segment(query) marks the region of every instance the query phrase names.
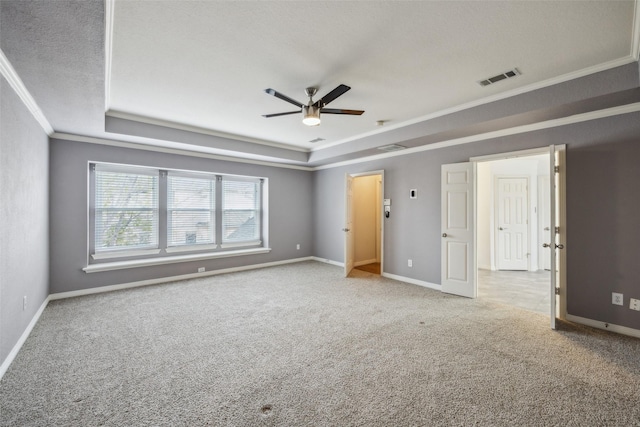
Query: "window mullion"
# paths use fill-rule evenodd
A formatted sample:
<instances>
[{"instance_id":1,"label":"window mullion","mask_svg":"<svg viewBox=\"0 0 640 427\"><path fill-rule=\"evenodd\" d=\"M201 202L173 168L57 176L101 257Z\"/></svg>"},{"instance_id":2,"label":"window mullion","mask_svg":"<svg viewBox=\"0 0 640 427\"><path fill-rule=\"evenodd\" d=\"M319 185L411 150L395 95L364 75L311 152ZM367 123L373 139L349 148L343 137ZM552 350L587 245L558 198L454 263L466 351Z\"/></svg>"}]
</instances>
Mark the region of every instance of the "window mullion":
<instances>
[{"instance_id":1,"label":"window mullion","mask_svg":"<svg viewBox=\"0 0 640 427\"><path fill-rule=\"evenodd\" d=\"M159 248L166 251L168 244L168 237L167 237L170 218L167 212L168 204L168 187L167 182L168 178L168 174L166 170L161 170L160 172L158 201L159 215L158 222L159 220L158 229L159 234L158 239Z\"/></svg>"},{"instance_id":2,"label":"window mullion","mask_svg":"<svg viewBox=\"0 0 640 427\"><path fill-rule=\"evenodd\" d=\"M223 208L222 198L223 188L222 181L223 177L219 175L216 175L215 196L215 237L216 237L215 241L217 248L221 248L222 244L223 236L222 226L223 214L222 212Z\"/></svg>"}]
</instances>

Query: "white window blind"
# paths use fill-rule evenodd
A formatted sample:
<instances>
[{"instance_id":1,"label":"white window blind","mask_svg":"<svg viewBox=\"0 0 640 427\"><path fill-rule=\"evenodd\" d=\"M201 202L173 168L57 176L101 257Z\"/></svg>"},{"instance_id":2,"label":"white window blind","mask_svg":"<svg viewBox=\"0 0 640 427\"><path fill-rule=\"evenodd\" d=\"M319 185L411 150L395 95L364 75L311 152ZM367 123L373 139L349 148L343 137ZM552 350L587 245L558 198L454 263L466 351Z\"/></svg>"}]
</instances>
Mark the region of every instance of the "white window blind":
<instances>
[{"instance_id":1,"label":"white window blind","mask_svg":"<svg viewBox=\"0 0 640 427\"><path fill-rule=\"evenodd\" d=\"M95 172L95 252L136 249L149 249L158 247L158 171L135 170L97 165Z\"/></svg>"},{"instance_id":2,"label":"white window blind","mask_svg":"<svg viewBox=\"0 0 640 427\"><path fill-rule=\"evenodd\" d=\"M224 177L222 183L222 243L253 243L257 244L260 243L260 180L245 180L235 179L231 177Z\"/></svg>"},{"instance_id":3,"label":"white window blind","mask_svg":"<svg viewBox=\"0 0 640 427\"><path fill-rule=\"evenodd\" d=\"M167 232L168 246L179 246L205 244L215 244L215 203L216 189L215 176L207 177L197 177L174 175L170 173L168 177L167 186L168 197L167 202Z\"/></svg>"}]
</instances>

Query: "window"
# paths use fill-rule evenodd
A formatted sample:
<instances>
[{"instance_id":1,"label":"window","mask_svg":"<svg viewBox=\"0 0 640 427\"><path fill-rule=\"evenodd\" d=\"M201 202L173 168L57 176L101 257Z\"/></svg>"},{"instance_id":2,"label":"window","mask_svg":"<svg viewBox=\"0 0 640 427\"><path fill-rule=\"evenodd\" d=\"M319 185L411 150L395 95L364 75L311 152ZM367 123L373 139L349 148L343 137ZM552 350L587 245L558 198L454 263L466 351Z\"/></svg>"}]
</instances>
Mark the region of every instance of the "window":
<instances>
[{"instance_id":1,"label":"window","mask_svg":"<svg viewBox=\"0 0 640 427\"><path fill-rule=\"evenodd\" d=\"M143 170L130 169L114 167L105 167L98 165L95 172L95 253L137 249L153 249L158 247L158 174Z\"/></svg>"},{"instance_id":2,"label":"window","mask_svg":"<svg viewBox=\"0 0 640 427\"><path fill-rule=\"evenodd\" d=\"M132 259L152 255L163 257L178 252L202 251L223 253L233 251L230 255L246 249L263 247L264 213L263 190L266 180L261 178L108 164L90 164L89 253L93 263L106 259L121 257Z\"/></svg>"},{"instance_id":3,"label":"window","mask_svg":"<svg viewBox=\"0 0 640 427\"><path fill-rule=\"evenodd\" d=\"M176 176L169 172L167 183L168 194L167 213L168 246L177 246L210 244L215 244L215 217L215 198L216 194L215 190L216 184L215 176L211 178L204 178L184 176Z\"/></svg>"},{"instance_id":4,"label":"window","mask_svg":"<svg viewBox=\"0 0 640 427\"><path fill-rule=\"evenodd\" d=\"M251 243L255 244L259 243L260 236L259 219L260 184L257 180L249 181L240 180L237 178L223 179L222 194L223 210L222 226L223 244L233 245L239 243Z\"/></svg>"}]
</instances>

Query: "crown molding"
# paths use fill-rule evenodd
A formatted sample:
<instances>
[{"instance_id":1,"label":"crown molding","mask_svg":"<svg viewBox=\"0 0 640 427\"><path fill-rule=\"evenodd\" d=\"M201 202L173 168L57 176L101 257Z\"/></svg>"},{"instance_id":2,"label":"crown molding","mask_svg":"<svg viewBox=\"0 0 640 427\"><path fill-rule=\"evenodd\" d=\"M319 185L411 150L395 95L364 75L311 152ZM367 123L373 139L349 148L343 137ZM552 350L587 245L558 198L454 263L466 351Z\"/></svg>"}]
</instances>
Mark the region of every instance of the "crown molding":
<instances>
[{"instance_id":1,"label":"crown molding","mask_svg":"<svg viewBox=\"0 0 640 427\"><path fill-rule=\"evenodd\" d=\"M0 48L0 72L7 81L42 128L47 135L51 135L55 132L48 121L32 96L2 50Z\"/></svg>"},{"instance_id":2,"label":"crown molding","mask_svg":"<svg viewBox=\"0 0 640 427\"><path fill-rule=\"evenodd\" d=\"M183 149L164 146L152 145L119 140L94 137L82 135L54 132L50 137L56 139L117 147L179 155L217 160L266 166L280 168L308 171L312 171L314 168L307 166L301 166L292 164L272 162L232 156L228 156L212 153L208 153L200 151L194 151Z\"/></svg>"},{"instance_id":3,"label":"crown molding","mask_svg":"<svg viewBox=\"0 0 640 427\"><path fill-rule=\"evenodd\" d=\"M430 144L398 151L376 155L319 166L313 168L314 171L339 167L366 162L411 154L475 142L530 132L569 125L603 118L638 112L640 112L640 102L599 110L541 122L474 135Z\"/></svg>"},{"instance_id":4,"label":"crown molding","mask_svg":"<svg viewBox=\"0 0 640 427\"><path fill-rule=\"evenodd\" d=\"M108 111L110 102L110 87L112 68L113 44L114 19L115 7L115 0L105 0L105 111Z\"/></svg>"},{"instance_id":5,"label":"crown molding","mask_svg":"<svg viewBox=\"0 0 640 427\"><path fill-rule=\"evenodd\" d=\"M636 0L634 4L634 11L632 32L631 49L630 56L636 60L636 61L640 60L640 7L639 0Z\"/></svg>"},{"instance_id":6,"label":"crown molding","mask_svg":"<svg viewBox=\"0 0 640 427\"><path fill-rule=\"evenodd\" d=\"M638 60L636 56L631 55L603 63L539 82L497 94L474 101L438 111L430 114L389 126L385 125L383 129L375 130L338 141L328 143L319 147L313 147L310 151L319 151L353 141L398 129L462 111L487 104L555 85L593 74L629 64ZM640 21L639 17L636 21Z\"/></svg>"}]
</instances>

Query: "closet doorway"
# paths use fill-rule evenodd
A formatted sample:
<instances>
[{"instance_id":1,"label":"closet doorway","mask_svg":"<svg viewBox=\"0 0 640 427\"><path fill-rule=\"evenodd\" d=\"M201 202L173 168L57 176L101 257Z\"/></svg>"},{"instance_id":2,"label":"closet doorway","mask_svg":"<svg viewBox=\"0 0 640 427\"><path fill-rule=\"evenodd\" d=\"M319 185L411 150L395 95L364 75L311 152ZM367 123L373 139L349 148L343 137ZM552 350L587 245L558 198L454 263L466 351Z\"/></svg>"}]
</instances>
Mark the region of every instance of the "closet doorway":
<instances>
[{"instance_id":1,"label":"closet doorway","mask_svg":"<svg viewBox=\"0 0 640 427\"><path fill-rule=\"evenodd\" d=\"M353 223L352 221L353 241L353 264L355 269L379 275L382 271L382 241L383 237L382 222L383 175L379 172L369 172L371 173L353 175L351 204Z\"/></svg>"}]
</instances>

